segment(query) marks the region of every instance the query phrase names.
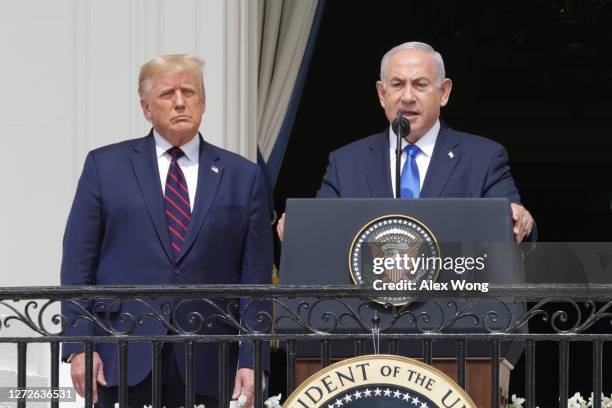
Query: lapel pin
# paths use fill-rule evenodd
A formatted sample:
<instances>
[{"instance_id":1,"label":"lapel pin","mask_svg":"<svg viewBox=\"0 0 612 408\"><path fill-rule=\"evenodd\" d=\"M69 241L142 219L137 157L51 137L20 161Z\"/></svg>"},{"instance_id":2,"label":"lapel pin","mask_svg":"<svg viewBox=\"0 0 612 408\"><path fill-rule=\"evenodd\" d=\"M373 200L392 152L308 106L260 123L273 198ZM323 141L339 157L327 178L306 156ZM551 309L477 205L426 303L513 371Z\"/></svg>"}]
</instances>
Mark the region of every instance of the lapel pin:
<instances>
[{"instance_id":1,"label":"lapel pin","mask_svg":"<svg viewBox=\"0 0 612 408\"><path fill-rule=\"evenodd\" d=\"M452 151L449 151L448 154L449 158L453 159L454 157L454 155Z\"/></svg>"},{"instance_id":2,"label":"lapel pin","mask_svg":"<svg viewBox=\"0 0 612 408\"><path fill-rule=\"evenodd\" d=\"M214 164L211 168L211 169L214 173L218 173L219 171L218 166L217 168Z\"/></svg>"}]
</instances>

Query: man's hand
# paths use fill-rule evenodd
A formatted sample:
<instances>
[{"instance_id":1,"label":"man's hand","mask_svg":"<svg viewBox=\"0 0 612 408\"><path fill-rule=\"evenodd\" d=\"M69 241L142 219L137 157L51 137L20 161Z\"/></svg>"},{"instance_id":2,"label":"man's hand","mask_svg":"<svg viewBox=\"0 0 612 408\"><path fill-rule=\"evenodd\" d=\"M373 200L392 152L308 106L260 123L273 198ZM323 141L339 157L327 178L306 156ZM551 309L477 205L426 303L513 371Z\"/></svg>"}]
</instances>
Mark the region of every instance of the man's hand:
<instances>
[{"instance_id":1,"label":"man's hand","mask_svg":"<svg viewBox=\"0 0 612 408\"><path fill-rule=\"evenodd\" d=\"M85 352L81 352L73 355L71 361L71 374L73 385L76 391L81 397L85 397ZM93 402L96 403L98 399L97 392L97 385L98 383L104 386L107 386L103 371L103 363L98 353L93 351Z\"/></svg>"},{"instance_id":2,"label":"man's hand","mask_svg":"<svg viewBox=\"0 0 612 408\"><path fill-rule=\"evenodd\" d=\"M239 406L242 407L252 408L254 403L254 370L251 368L240 368L236 373L234 390L232 394L232 400L236 400L240 397L241 393L245 395L247 401L242 405ZM265 382L262 375L262 389L265 389Z\"/></svg>"},{"instance_id":3,"label":"man's hand","mask_svg":"<svg viewBox=\"0 0 612 408\"><path fill-rule=\"evenodd\" d=\"M530 213L521 205L514 203L511 204L513 223L513 230L517 243L519 243L531 232L534 222L532 217Z\"/></svg>"},{"instance_id":4,"label":"man's hand","mask_svg":"<svg viewBox=\"0 0 612 408\"><path fill-rule=\"evenodd\" d=\"M283 241L284 235L285 214L285 213L284 212L278 220L276 229L280 240Z\"/></svg>"}]
</instances>

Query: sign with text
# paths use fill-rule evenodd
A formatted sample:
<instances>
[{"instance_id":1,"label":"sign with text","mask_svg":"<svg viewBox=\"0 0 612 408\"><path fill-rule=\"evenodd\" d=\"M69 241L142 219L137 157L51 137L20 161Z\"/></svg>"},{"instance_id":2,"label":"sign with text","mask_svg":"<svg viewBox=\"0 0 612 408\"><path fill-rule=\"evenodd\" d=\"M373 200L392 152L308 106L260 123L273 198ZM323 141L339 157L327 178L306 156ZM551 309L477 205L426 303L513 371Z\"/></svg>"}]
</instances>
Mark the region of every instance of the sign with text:
<instances>
[{"instance_id":1,"label":"sign with text","mask_svg":"<svg viewBox=\"0 0 612 408\"><path fill-rule=\"evenodd\" d=\"M477 408L474 403L461 387L445 374L430 366L413 359L392 355L367 355L344 360L319 371L306 380L303 384L292 393L284 404L282 408L371 408L375 407L396 408L408 407L415 408Z\"/></svg>"}]
</instances>

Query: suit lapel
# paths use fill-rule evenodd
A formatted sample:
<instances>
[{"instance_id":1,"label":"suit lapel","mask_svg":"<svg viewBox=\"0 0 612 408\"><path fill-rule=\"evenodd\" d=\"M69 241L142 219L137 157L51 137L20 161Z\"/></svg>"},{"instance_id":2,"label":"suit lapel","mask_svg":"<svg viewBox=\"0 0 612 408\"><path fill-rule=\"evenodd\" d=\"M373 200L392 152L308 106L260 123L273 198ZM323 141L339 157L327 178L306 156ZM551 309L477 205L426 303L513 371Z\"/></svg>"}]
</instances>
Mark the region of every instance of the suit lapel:
<instances>
[{"instance_id":1,"label":"suit lapel","mask_svg":"<svg viewBox=\"0 0 612 408\"><path fill-rule=\"evenodd\" d=\"M370 150L365 160L365 166L366 176L371 197L385 197L389 198L393 197L393 192L391 184L391 180L389 156L389 148L388 131L377 135L375 139L370 146Z\"/></svg>"},{"instance_id":2,"label":"suit lapel","mask_svg":"<svg viewBox=\"0 0 612 408\"><path fill-rule=\"evenodd\" d=\"M161 186L154 139L151 133L134 148L131 155L132 166L141 192L153 224L154 224L158 237L169 259L172 260L173 256L169 239L163 203L163 194Z\"/></svg>"},{"instance_id":3,"label":"suit lapel","mask_svg":"<svg viewBox=\"0 0 612 408\"><path fill-rule=\"evenodd\" d=\"M200 135L200 154L198 168L198 178L193 210L188 232L181 252L176 261L178 263L190 249L194 242L210 210L215 198L223 172L222 164L219 157L209 144L204 141Z\"/></svg>"},{"instance_id":4,"label":"suit lapel","mask_svg":"<svg viewBox=\"0 0 612 408\"><path fill-rule=\"evenodd\" d=\"M439 132L423 185L420 196L424 198L433 198L440 197L457 164L461 157L458 147L460 143L458 138L453 138L450 129L442 125Z\"/></svg>"}]
</instances>

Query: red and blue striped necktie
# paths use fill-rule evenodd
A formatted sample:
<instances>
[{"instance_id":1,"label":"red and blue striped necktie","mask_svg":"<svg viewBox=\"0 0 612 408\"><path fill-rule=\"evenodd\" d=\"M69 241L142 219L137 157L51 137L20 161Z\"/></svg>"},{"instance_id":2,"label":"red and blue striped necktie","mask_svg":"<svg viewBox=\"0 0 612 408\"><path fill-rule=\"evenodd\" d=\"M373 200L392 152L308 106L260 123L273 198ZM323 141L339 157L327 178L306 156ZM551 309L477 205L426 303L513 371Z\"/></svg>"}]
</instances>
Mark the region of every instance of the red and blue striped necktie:
<instances>
[{"instance_id":1,"label":"red and blue striped necktie","mask_svg":"<svg viewBox=\"0 0 612 408\"><path fill-rule=\"evenodd\" d=\"M173 147L166 152L172 157L166 179L164 199L164 206L171 246L176 260L180 253L188 231L189 224L191 217L191 210L187 183L184 175L177 161L185 153L178 147Z\"/></svg>"}]
</instances>

